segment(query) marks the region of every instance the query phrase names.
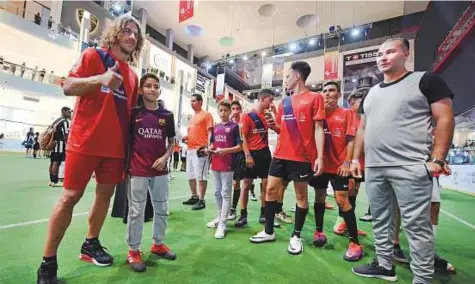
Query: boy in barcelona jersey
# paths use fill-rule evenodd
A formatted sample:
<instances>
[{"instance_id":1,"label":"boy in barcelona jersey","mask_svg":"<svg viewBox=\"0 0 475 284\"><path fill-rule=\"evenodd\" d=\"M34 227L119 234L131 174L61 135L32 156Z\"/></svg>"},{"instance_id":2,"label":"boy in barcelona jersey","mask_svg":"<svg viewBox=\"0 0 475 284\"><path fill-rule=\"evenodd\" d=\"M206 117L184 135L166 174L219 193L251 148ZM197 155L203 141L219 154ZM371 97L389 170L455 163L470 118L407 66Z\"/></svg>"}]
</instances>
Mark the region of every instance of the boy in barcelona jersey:
<instances>
[{"instance_id":1,"label":"boy in barcelona jersey","mask_svg":"<svg viewBox=\"0 0 475 284\"><path fill-rule=\"evenodd\" d=\"M236 161L237 153L241 151L241 141L238 124L234 122L230 121L231 107L230 103L225 100L219 103L218 108L218 112L221 119L221 123L215 125L213 131L210 142L212 143L206 152L212 155L211 169L213 173L213 177L215 188L215 195L217 206L217 214L216 218L207 224L207 228L216 228L215 238L220 239L224 238L226 234L226 222L228 218L228 213L231 207L231 201L233 178Z\"/></svg>"},{"instance_id":2,"label":"boy in barcelona jersey","mask_svg":"<svg viewBox=\"0 0 475 284\"><path fill-rule=\"evenodd\" d=\"M154 210L153 229L153 244L151 248L152 253L169 260L175 260L176 256L163 242L167 226L169 213L168 208L168 161L173 152L175 144L175 127L173 114L157 103L160 92L160 81L154 74L145 74L140 81L140 91L143 96L143 106L133 109L132 116L132 139L129 152L130 159L128 172L130 179L128 190L128 217L126 234L129 251L126 260L133 271L140 272L146 271L146 267L139 249L141 244L144 221L144 214L147 201L147 192L150 192Z\"/></svg>"}]
</instances>

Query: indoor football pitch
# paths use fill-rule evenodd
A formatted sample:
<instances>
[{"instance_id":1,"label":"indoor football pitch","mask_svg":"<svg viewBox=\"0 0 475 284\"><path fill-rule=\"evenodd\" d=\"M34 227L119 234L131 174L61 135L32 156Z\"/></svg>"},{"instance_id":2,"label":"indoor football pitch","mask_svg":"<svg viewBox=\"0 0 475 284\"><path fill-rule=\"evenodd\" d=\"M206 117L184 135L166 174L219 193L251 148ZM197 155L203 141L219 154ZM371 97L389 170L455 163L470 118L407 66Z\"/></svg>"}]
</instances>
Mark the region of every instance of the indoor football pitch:
<instances>
[{"instance_id":1,"label":"indoor football pitch","mask_svg":"<svg viewBox=\"0 0 475 284\"><path fill-rule=\"evenodd\" d=\"M337 214L336 210L325 212L325 230L330 241L324 248L316 248L311 245L314 228L314 210L310 210L302 235L305 247L303 254L294 257L286 252L293 225L285 225L276 230L277 242L258 245L249 243L249 237L261 230L263 226L258 223L260 202L250 201L249 226L244 229L235 229L232 223L228 225L229 231L225 239L220 240L214 239L214 231L204 226L215 216L214 190L211 183L208 188L207 207L204 211L195 212L180 203L189 197L188 184L184 172L174 172L175 179L170 184L170 213L169 226L166 236L166 244L177 253L177 261L168 261L151 256L149 251L151 243L151 222L146 223L142 248L149 269L144 273L133 273L125 262L127 247L125 243L125 225L120 218L107 217L100 239L102 243L115 258L115 263L110 267L98 267L78 260L79 250L86 233L88 211L94 198L94 183L90 183L84 196L75 209L73 219L60 248L58 255L60 280L70 284L119 283L247 283L339 283L386 283L381 280L361 278L352 274L351 268L362 263L370 262L374 256L370 223L358 222L359 228L369 233L368 237L361 237L360 241L364 247L364 258L356 263L345 262L343 258L348 242L347 238L333 234L332 230ZM62 189L48 187L48 159L28 159L19 153L0 152L0 256L2 260L0 267L0 284L36 284L36 272L41 260L49 215ZM436 247L438 254L452 262L457 270L457 275L435 274L434 283L475 283L475 220L475 197L448 190L442 190L442 201ZM413 283L409 265L398 265L396 270L400 283ZM368 203L363 189L357 199L357 218L366 212ZM284 207L288 214L295 203L294 190L287 190L285 197ZM408 257L409 255L406 238L402 235L401 244ZM309 190L310 200L314 199L313 192ZM333 198L328 199L335 205Z\"/></svg>"}]
</instances>

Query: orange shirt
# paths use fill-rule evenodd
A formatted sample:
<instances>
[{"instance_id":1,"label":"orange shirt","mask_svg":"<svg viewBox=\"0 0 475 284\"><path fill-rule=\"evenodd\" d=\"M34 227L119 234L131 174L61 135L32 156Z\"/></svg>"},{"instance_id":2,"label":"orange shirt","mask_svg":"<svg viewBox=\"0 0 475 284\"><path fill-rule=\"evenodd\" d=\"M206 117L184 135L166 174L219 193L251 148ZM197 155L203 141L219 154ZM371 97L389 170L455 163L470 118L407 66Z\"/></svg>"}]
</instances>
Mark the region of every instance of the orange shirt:
<instances>
[{"instance_id":1,"label":"orange shirt","mask_svg":"<svg viewBox=\"0 0 475 284\"><path fill-rule=\"evenodd\" d=\"M249 115L249 113L245 113L241 116L240 121L240 125L242 133L242 136L246 139L248 148L250 151L259 150L268 147L268 130L269 128L266 121L265 117L263 113L254 112L258 115L261 120L264 127L263 129L258 129L255 122L253 120Z\"/></svg>"},{"instance_id":2,"label":"orange shirt","mask_svg":"<svg viewBox=\"0 0 475 284\"><path fill-rule=\"evenodd\" d=\"M354 113L354 117L357 128L358 129L360 125L361 121L361 115L353 111ZM359 160L361 167L362 170L366 169L365 168L365 161L364 152L363 152L360 157Z\"/></svg>"},{"instance_id":3,"label":"orange shirt","mask_svg":"<svg viewBox=\"0 0 475 284\"><path fill-rule=\"evenodd\" d=\"M86 155L113 158L124 158L126 145L130 134L130 116L131 110L137 103L138 77L129 66L127 62L119 61L106 49L101 50L108 53L114 60L119 62L119 72L123 78L123 84L116 90L111 90L106 87L98 86L88 94L77 98L74 109L70 132L66 150ZM68 77L84 78L102 74L106 71L100 56L96 50L92 48L88 48L82 54L81 58L76 66L74 66Z\"/></svg>"},{"instance_id":4,"label":"orange shirt","mask_svg":"<svg viewBox=\"0 0 475 284\"><path fill-rule=\"evenodd\" d=\"M203 146L208 146L208 131L213 128L214 124L212 116L209 112L202 110L192 116L189 122L188 127L188 142L187 140L188 145L188 149L192 150L193 149L197 149Z\"/></svg>"},{"instance_id":5,"label":"orange shirt","mask_svg":"<svg viewBox=\"0 0 475 284\"><path fill-rule=\"evenodd\" d=\"M325 138L324 167L323 172L333 174L337 174L339 165L340 166L344 163L347 153L348 137L355 137L357 126L354 113L352 110L340 108L336 108L333 112L327 114L324 123Z\"/></svg>"},{"instance_id":6,"label":"orange shirt","mask_svg":"<svg viewBox=\"0 0 475 284\"><path fill-rule=\"evenodd\" d=\"M315 136L315 122L325 119L324 103L323 96L318 93L308 91L298 95L291 96L292 108L293 108L294 118L284 116L283 105L283 100L280 104L277 111L276 120L277 124L280 124L280 132L274 154L276 158L294 161L307 162L313 164L317 156ZM291 119L296 119L301 138L295 137L295 129L288 129L288 124ZM296 141L300 141L300 145L296 145Z\"/></svg>"}]
</instances>

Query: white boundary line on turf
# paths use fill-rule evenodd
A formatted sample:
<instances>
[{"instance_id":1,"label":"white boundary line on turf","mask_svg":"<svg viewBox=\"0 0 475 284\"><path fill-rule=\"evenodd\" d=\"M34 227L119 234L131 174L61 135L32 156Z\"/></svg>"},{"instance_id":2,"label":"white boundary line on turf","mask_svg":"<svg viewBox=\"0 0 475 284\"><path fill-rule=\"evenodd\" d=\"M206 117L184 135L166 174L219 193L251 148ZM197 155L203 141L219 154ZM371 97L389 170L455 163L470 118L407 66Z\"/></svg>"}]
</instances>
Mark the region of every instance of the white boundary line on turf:
<instances>
[{"instance_id":1,"label":"white boundary line on turf","mask_svg":"<svg viewBox=\"0 0 475 284\"><path fill-rule=\"evenodd\" d=\"M0 230L3 230L16 227L22 227L35 224L44 223L49 221L49 217L48 219L41 219L37 220L11 224L0 226ZM71 216L73 217L88 215L90 213L88 212L83 212L79 213L76 213ZM190 196L188 195L182 195L184 196L180 196L169 198L169 200L174 200L184 198ZM113 209L111 208L110 207L108 211L110 211Z\"/></svg>"},{"instance_id":2,"label":"white boundary line on turf","mask_svg":"<svg viewBox=\"0 0 475 284\"><path fill-rule=\"evenodd\" d=\"M440 209L440 213L441 212L452 218L457 221L475 230L475 225L472 224L448 212L444 210Z\"/></svg>"}]
</instances>

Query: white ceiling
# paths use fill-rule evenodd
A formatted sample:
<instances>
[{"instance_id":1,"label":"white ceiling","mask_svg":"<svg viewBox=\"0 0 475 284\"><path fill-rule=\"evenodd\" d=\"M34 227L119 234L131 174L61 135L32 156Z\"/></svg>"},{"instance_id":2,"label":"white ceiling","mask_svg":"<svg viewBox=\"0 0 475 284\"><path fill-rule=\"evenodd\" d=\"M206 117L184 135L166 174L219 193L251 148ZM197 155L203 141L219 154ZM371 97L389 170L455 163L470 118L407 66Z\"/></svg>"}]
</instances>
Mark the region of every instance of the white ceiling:
<instances>
[{"instance_id":1,"label":"white ceiling","mask_svg":"<svg viewBox=\"0 0 475 284\"><path fill-rule=\"evenodd\" d=\"M193 44L195 49L195 56L199 57L207 55L212 59L216 59L228 53L232 55L260 49L327 32L330 25L340 25L343 29L356 25L360 25L425 10L428 1L411 2L397 1L293 1L215 1L195 0L195 10L192 18L182 23L178 23L179 1L134 1L134 11L144 7L148 13L148 24L164 34L166 29L171 28L176 33L176 42L186 47L187 44ZM319 22L306 29L299 28L296 24L297 18L307 14L318 14ZM257 12L263 4L273 4L277 10L273 17L263 17ZM189 36L185 31L186 25L199 25L203 30L203 34L199 37ZM219 42L220 37L230 36L234 38L234 46L221 46Z\"/></svg>"}]
</instances>

